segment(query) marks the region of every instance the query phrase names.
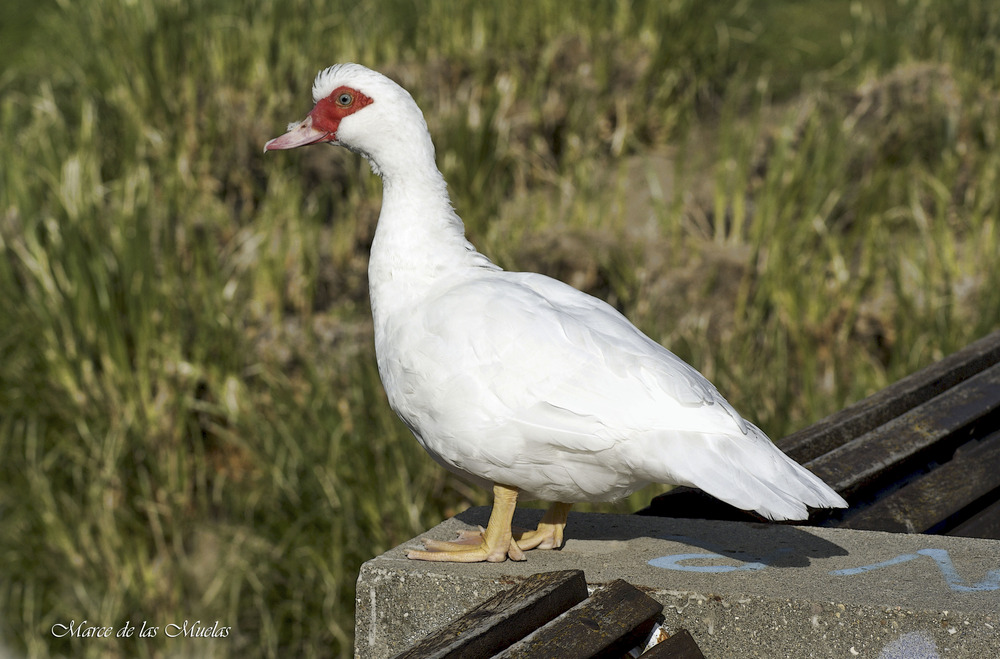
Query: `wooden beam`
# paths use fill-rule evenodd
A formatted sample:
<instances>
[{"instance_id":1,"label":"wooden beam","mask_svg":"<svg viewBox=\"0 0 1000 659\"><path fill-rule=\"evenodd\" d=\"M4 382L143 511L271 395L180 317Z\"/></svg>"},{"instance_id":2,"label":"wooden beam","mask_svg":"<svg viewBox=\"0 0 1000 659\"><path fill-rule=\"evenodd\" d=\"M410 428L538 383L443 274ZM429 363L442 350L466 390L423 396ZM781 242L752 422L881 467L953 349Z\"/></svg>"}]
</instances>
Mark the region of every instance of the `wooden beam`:
<instances>
[{"instance_id":1,"label":"wooden beam","mask_svg":"<svg viewBox=\"0 0 1000 659\"><path fill-rule=\"evenodd\" d=\"M966 521L959 524L947 532L946 535L976 538L993 539L1000 539L1000 499L989 505L975 514Z\"/></svg>"},{"instance_id":2,"label":"wooden beam","mask_svg":"<svg viewBox=\"0 0 1000 659\"><path fill-rule=\"evenodd\" d=\"M967 432L979 421L996 414L1000 409L1000 363L943 392L931 402L920 406L871 431L862 435L823 455L808 464L810 470L843 496L848 498L912 467L935 449L943 452L954 451L957 445L971 438Z\"/></svg>"},{"instance_id":3,"label":"wooden beam","mask_svg":"<svg viewBox=\"0 0 1000 659\"><path fill-rule=\"evenodd\" d=\"M586 598L588 593L584 574L580 569L536 574L513 587L494 596L447 625L439 629L402 654L397 655L396 659L479 659L492 656L544 625Z\"/></svg>"},{"instance_id":4,"label":"wooden beam","mask_svg":"<svg viewBox=\"0 0 1000 659\"><path fill-rule=\"evenodd\" d=\"M843 526L847 528L914 533L925 533L994 493L1000 499L1000 432L996 432L983 439L971 442L958 450L953 459L892 493L881 498L857 514L846 519Z\"/></svg>"},{"instance_id":5,"label":"wooden beam","mask_svg":"<svg viewBox=\"0 0 1000 659\"><path fill-rule=\"evenodd\" d=\"M561 659L620 658L637 645L649 634L663 606L633 586L620 579L614 581L542 628L497 655L496 659Z\"/></svg>"},{"instance_id":6,"label":"wooden beam","mask_svg":"<svg viewBox=\"0 0 1000 659\"><path fill-rule=\"evenodd\" d=\"M691 635L686 629L680 629L668 638L651 648L640 656L640 659L705 659L704 655Z\"/></svg>"},{"instance_id":7,"label":"wooden beam","mask_svg":"<svg viewBox=\"0 0 1000 659\"><path fill-rule=\"evenodd\" d=\"M878 427L926 402L993 365L1000 363L1000 330L983 338L931 365L840 411L804 429L780 439L775 442L783 451L795 460L808 466L810 461Z\"/></svg>"}]
</instances>

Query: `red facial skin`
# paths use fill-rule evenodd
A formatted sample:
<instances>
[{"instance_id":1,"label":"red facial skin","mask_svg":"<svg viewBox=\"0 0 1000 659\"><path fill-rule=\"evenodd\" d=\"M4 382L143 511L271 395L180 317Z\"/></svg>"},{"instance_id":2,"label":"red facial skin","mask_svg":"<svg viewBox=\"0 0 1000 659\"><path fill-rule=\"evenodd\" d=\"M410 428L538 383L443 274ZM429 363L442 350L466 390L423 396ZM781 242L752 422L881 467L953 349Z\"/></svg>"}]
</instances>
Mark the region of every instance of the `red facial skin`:
<instances>
[{"instance_id":1,"label":"red facial skin","mask_svg":"<svg viewBox=\"0 0 1000 659\"><path fill-rule=\"evenodd\" d=\"M313 119L313 128L330 134L334 140L341 119L372 103L372 99L360 92L350 87L342 86L333 91L328 97L320 100L309 114Z\"/></svg>"},{"instance_id":2,"label":"red facial skin","mask_svg":"<svg viewBox=\"0 0 1000 659\"><path fill-rule=\"evenodd\" d=\"M372 99L359 91L349 87L341 86L335 90L327 97L318 102L305 120L290 127L286 133L265 143L265 151L271 150L288 149L324 142L336 142L339 125L342 119L372 103Z\"/></svg>"}]
</instances>

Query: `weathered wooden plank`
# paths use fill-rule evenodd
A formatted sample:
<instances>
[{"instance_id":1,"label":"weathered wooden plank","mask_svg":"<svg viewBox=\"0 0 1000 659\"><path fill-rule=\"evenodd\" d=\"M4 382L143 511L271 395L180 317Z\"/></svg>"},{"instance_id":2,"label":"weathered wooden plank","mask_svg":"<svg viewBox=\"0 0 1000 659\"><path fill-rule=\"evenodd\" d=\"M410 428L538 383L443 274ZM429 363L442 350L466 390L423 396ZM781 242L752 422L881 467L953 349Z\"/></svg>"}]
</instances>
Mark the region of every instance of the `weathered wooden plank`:
<instances>
[{"instance_id":1,"label":"weathered wooden plank","mask_svg":"<svg viewBox=\"0 0 1000 659\"><path fill-rule=\"evenodd\" d=\"M454 621L436 631L402 654L395 659L479 659L496 654L587 598L587 585L581 569L536 574L517 585L492 597Z\"/></svg>"},{"instance_id":2,"label":"weathered wooden plank","mask_svg":"<svg viewBox=\"0 0 1000 659\"><path fill-rule=\"evenodd\" d=\"M808 466L819 477L846 498L870 486L875 486L880 478L905 468L940 442L948 442L957 433L1000 410L1000 363L949 389L932 400L853 440L842 445L810 462Z\"/></svg>"},{"instance_id":3,"label":"weathered wooden plank","mask_svg":"<svg viewBox=\"0 0 1000 659\"><path fill-rule=\"evenodd\" d=\"M655 619L663 609L662 605L621 579L614 581L545 626L498 654L496 659L560 659L619 658L642 641L652 628Z\"/></svg>"},{"instance_id":4,"label":"weathered wooden plank","mask_svg":"<svg viewBox=\"0 0 1000 659\"><path fill-rule=\"evenodd\" d=\"M924 403L1000 361L1000 330L935 363L836 413L804 429L775 441L784 452L797 461L807 465L812 460L878 427Z\"/></svg>"},{"instance_id":5,"label":"weathered wooden plank","mask_svg":"<svg viewBox=\"0 0 1000 659\"><path fill-rule=\"evenodd\" d=\"M705 659L704 655L691 635L686 629L681 629L662 642L654 646L640 656L640 659Z\"/></svg>"},{"instance_id":6,"label":"weathered wooden plank","mask_svg":"<svg viewBox=\"0 0 1000 659\"><path fill-rule=\"evenodd\" d=\"M956 451L953 459L896 491L876 501L872 505L845 519L842 525L847 528L915 533L923 533L957 514L996 489L1000 497L1000 432L996 432L981 440L972 442Z\"/></svg>"},{"instance_id":7,"label":"weathered wooden plank","mask_svg":"<svg viewBox=\"0 0 1000 659\"><path fill-rule=\"evenodd\" d=\"M975 538L1000 539L1000 501L996 501L985 508L966 521L947 531L946 535L958 536Z\"/></svg>"}]
</instances>

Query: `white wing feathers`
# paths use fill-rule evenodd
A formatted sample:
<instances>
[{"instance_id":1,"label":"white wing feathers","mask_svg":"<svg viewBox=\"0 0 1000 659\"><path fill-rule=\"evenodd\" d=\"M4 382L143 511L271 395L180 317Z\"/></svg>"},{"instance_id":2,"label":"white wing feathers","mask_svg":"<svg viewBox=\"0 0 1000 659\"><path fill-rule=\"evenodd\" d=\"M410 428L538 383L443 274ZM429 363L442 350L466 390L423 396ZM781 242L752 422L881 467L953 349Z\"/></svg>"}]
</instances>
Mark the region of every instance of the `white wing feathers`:
<instances>
[{"instance_id":1,"label":"white wing feathers","mask_svg":"<svg viewBox=\"0 0 1000 659\"><path fill-rule=\"evenodd\" d=\"M616 499L652 482L693 485L731 504L779 519L806 518L806 506L839 506L843 502L817 478L776 449L759 429L745 421L706 379L693 368L644 335L612 307L565 284L538 274L483 271L483 275L449 288L419 306L406 327L398 326L394 355L380 355L380 365L391 379L394 368L422 374L422 383L390 401L436 459L481 482L491 480L517 486L530 496L563 502Z\"/></svg>"}]
</instances>

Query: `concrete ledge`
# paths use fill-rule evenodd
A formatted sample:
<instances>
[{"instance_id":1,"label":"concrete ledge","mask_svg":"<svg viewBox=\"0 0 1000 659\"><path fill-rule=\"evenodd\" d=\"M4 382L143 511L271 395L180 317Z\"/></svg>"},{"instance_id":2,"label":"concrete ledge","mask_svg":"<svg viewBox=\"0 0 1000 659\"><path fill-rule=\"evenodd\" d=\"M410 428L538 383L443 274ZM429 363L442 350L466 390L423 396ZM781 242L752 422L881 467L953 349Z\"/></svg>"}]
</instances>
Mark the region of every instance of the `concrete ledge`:
<instances>
[{"instance_id":1,"label":"concrete ledge","mask_svg":"<svg viewBox=\"0 0 1000 659\"><path fill-rule=\"evenodd\" d=\"M591 588L622 577L664 603L667 628L688 628L707 657L976 657L994 657L1000 645L1000 541L749 523L670 519L623 515L571 514L562 551L531 551L526 562L493 564L437 564L406 560L403 550L420 545L415 539L363 564L357 584L356 657L380 659L396 655L430 632L526 576L543 571L582 569ZM490 508L473 508L429 530L426 537L448 540L461 530L487 524ZM515 515L516 526L533 528L543 511L523 510Z\"/></svg>"}]
</instances>

